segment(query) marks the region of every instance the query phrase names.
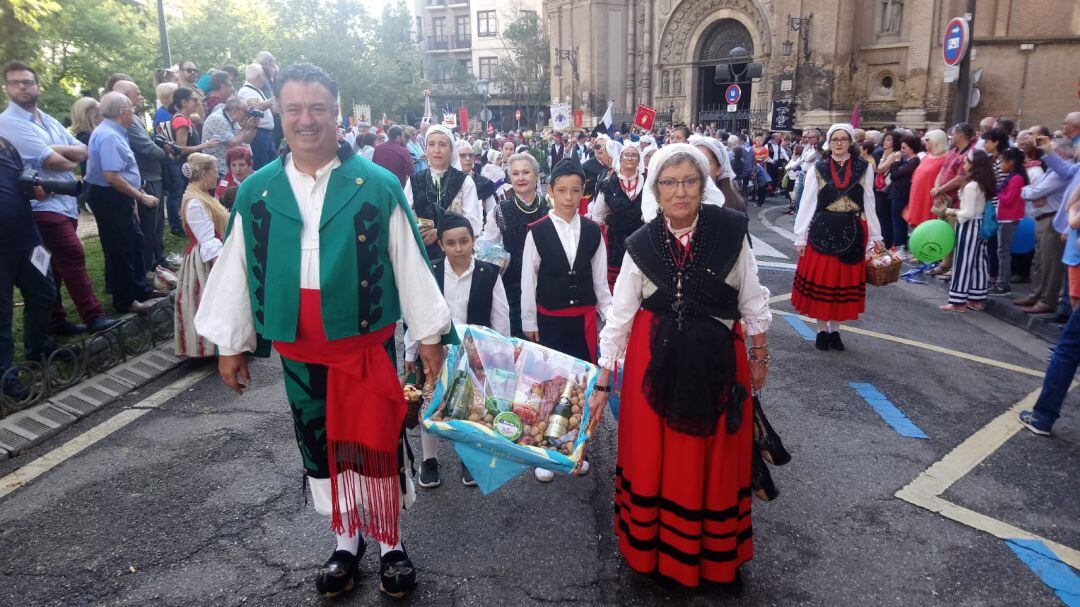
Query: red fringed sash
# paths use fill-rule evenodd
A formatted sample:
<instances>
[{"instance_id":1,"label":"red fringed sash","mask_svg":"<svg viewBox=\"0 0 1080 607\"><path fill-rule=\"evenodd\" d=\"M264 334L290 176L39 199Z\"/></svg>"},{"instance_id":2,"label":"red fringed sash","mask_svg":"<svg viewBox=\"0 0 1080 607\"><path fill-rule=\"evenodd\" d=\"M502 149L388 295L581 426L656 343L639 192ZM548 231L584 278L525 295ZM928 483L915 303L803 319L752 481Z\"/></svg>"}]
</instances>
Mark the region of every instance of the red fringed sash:
<instances>
[{"instance_id":1,"label":"red fringed sash","mask_svg":"<svg viewBox=\"0 0 1080 607\"><path fill-rule=\"evenodd\" d=\"M398 480L397 443L406 409L406 405L393 363L386 354L384 343L393 336L394 324L369 334L328 341L323 328L320 290L302 289L296 342L274 342L275 349L284 357L299 362L328 366L326 409L326 433L333 505L331 525L334 532L352 535L361 530L378 541L392 545L398 544L398 518L400 503ZM358 481L363 502L362 513L356 502ZM338 503L343 496L346 504Z\"/></svg>"}]
</instances>

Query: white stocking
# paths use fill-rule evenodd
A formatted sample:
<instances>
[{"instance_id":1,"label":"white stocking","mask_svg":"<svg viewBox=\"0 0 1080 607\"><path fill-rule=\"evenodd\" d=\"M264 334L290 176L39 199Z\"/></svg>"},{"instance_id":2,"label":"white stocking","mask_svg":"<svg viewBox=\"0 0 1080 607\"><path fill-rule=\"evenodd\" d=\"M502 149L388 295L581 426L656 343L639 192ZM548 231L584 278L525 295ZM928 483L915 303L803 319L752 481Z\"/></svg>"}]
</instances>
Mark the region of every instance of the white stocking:
<instances>
[{"instance_id":1,"label":"white stocking","mask_svg":"<svg viewBox=\"0 0 1080 607\"><path fill-rule=\"evenodd\" d=\"M422 458L425 460L437 457L438 453L439 440L438 436L421 428Z\"/></svg>"}]
</instances>

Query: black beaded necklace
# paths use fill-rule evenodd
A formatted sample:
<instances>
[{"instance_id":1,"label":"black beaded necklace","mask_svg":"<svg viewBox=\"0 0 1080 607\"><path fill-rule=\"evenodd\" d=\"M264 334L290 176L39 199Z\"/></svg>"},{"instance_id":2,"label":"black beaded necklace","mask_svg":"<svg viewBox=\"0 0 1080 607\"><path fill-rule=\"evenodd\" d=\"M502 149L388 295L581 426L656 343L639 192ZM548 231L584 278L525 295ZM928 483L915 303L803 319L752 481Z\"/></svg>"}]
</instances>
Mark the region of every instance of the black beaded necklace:
<instances>
[{"instance_id":1,"label":"black beaded necklace","mask_svg":"<svg viewBox=\"0 0 1080 607\"><path fill-rule=\"evenodd\" d=\"M683 294L704 293L703 253L705 249L707 228L703 213L699 213L693 235L685 248L679 243L677 238L667 227L665 218L661 216L656 218L650 226L652 244L664 265L668 282L667 289L674 293L670 308L678 330L682 332L684 319L693 313L692 296Z\"/></svg>"}]
</instances>

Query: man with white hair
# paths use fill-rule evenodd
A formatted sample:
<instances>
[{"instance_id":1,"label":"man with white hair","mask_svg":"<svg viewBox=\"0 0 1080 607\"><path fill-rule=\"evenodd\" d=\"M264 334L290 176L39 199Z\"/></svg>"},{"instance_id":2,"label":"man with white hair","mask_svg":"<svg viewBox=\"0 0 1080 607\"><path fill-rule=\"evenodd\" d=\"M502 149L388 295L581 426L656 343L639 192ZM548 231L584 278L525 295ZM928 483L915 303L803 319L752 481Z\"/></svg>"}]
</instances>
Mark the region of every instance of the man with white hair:
<instances>
[{"instance_id":1,"label":"man with white hair","mask_svg":"<svg viewBox=\"0 0 1080 607\"><path fill-rule=\"evenodd\" d=\"M263 112L260 118L254 138L251 142L251 146L253 158L253 167L256 171L274 159L277 147L274 135L276 121L271 111L274 101L274 97L263 90L268 82L263 67L256 62L245 67L245 84L236 91L236 96L246 101L249 110L253 109Z\"/></svg>"},{"instance_id":2,"label":"man with white hair","mask_svg":"<svg viewBox=\"0 0 1080 607\"><path fill-rule=\"evenodd\" d=\"M89 153L84 181L89 185L88 200L96 218L107 272L110 278L114 308L119 312L146 313L152 306L144 301L166 294L153 291L146 283L142 258L143 236L137 221L136 203L155 208L159 202L158 198L142 191L142 180L134 154L129 144L127 129L134 123L136 108L132 101L122 93L113 91L104 95L100 102L99 109L104 119L92 133L88 145Z\"/></svg>"},{"instance_id":3,"label":"man with white hair","mask_svg":"<svg viewBox=\"0 0 1080 607\"><path fill-rule=\"evenodd\" d=\"M263 73L265 78L265 82L262 88L267 97L272 97L278 71L275 56L268 51L260 51L256 56L255 63L259 64L263 69Z\"/></svg>"}]
</instances>

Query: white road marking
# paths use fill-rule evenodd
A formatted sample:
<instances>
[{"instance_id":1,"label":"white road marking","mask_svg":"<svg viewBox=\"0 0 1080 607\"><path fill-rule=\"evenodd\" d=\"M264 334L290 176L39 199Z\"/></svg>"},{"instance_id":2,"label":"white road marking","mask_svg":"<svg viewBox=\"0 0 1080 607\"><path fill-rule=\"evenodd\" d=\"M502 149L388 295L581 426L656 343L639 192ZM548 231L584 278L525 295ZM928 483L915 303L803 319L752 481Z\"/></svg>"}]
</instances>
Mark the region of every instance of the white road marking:
<instances>
[{"instance_id":1,"label":"white road marking","mask_svg":"<svg viewBox=\"0 0 1080 607\"><path fill-rule=\"evenodd\" d=\"M856 334L894 342L967 360L1039 378L1044 377L1045 372L985 357L927 343L842 324L841 330ZM814 319L791 312L779 310L772 310L773 314L797 316L806 322L815 322Z\"/></svg>"},{"instance_id":2,"label":"white road marking","mask_svg":"<svg viewBox=\"0 0 1080 607\"><path fill-rule=\"evenodd\" d=\"M785 259L789 259L789 257L760 238L755 238L753 241L752 249L756 258L768 257Z\"/></svg>"},{"instance_id":3,"label":"white road marking","mask_svg":"<svg viewBox=\"0 0 1080 607\"><path fill-rule=\"evenodd\" d=\"M790 270L794 270L797 268L797 264L786 262L758 261L756 266L766 268L772 268Z\"/></svg>"},{"instance_id":4,"label":"white road marking","mask_svg":"<svg viewBox=\"0 0 1080 607\"><path fill-rule=\"evenodd\" d=\"M94 427L0 479L0 499L24 486L31 481L120 429L153 410L216 371L215 365L195 370Z\"/></svg>"},{"instance_id":5,"label":"white road marking","mask_svg":"<svg viewBox=\"0 0 1080 607\"><path fill-rule=\"evenodd\" d=\"M766 227L791 242L794 242L795 238L795 234L791 231L776 225L766 216L767 211L774 209L780 210L785 207L763 207L758 214L759 221Z\"/></svg>"},{"instance_id":6,"label":"white road marking","mask_svg":"<svg viewBox=\"0 0 1080 607\"><path fill-rule=\"evenodd\" d=\"M1002 446L1023 427L1016 418L1018 413L1033 406L1042 388L1034 391L965 440L940 460L921 473L910 483L895 493L896 497L955 521L990 534L1001 539L1020 538L1040 540L1058 555L1062 562L1080 570L1080 551L1026 531L1012 525L955 504L941 497L944 492Z\"/></svg>"}]
</instances>

